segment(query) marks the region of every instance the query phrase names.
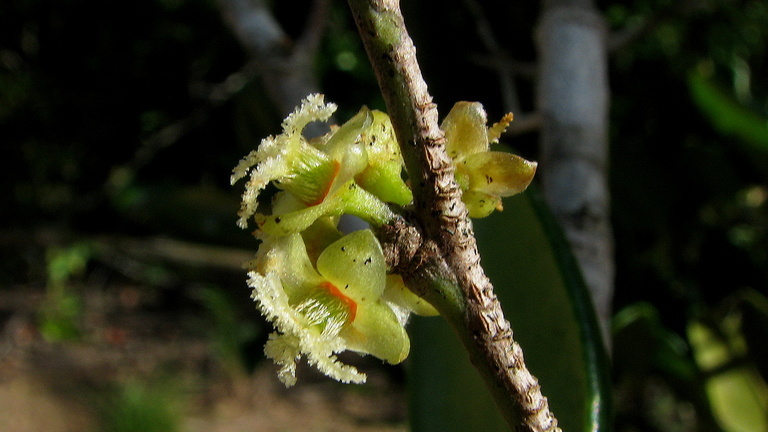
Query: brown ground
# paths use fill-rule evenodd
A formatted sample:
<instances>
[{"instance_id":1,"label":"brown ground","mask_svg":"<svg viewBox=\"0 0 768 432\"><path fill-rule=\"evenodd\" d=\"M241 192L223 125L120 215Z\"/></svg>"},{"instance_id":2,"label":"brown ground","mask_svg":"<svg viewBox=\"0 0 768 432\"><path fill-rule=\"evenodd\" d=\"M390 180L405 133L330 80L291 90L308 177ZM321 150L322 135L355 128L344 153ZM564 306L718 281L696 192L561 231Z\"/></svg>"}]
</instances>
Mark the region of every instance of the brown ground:
<instances>
[{"instance_id":1,"label":"brown ground","mask_svg":"<svg viewBox=\"0 0 768 432\"><path fill-rule=\"evenodd\" d=\"M4 287L0 289L0 432L85 432L106 430L98 415L110 406L106 402L117 383L136 382L148 387L168 380L168 398L181 416L180 424L182 432L326 432L403 432L407 431L403 387L392 383L386 372L373 367L369 372L369 383L363 386L341 385L304 369L296 387L287 390L275 379L275 367L268 362L259 362L255 372L250 375L224 367L212 352L211 342L202 336L183 330L179 323L196 318L182 315L164 316L162 309L152 312L143 306L139 287L125 286L86 291L83 336L76 342L47 342L38 332L36 314L44 296L43 289Z\"/></svg>"}]
</instances>

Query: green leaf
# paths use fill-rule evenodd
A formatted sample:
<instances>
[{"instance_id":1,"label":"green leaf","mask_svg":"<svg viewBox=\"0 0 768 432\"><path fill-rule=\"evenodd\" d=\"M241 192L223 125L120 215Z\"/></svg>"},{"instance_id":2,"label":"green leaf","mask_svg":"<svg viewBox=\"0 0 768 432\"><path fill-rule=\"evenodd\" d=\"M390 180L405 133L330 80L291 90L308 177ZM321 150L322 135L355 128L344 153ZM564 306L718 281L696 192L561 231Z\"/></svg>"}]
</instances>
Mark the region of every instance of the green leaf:
<instances>
[{"instance_id":1,"label":"green leaf","mask_svg":"<svg viewBox=\"0 0 768 432\"><path fill-rule=\"evenodd\" d=\"M103 396L94 404L101 421L100 429L115 432L173 432L182 430L183 414L186 402L183 389L175 379L169 378L162 378L146 382L132 380L122 383L112 391Z\"/></svg>"},{"instance_id":2,"label":"green leaf","mask_svg":"<svg viewBox=\"0 0 768 432\"><path fill-rule=\"evenodd\" d=\"M740 294L739 307L741 314L743 335L748 348L749 354L752 360L764 381L768 382L768 344L765 343L765 338L768 333L768 298L757 291L749 289Z\"/></svg>"},{"instance_id":3,"label":"green leaf","mask_svg":"<svg viewBox=\"0 0 768 432\"><path fill-rule=\"evenodd\" d=\"M696 366L690 358L687 345L683 338L665 327L661 320L658 310L652 304L645 302L639 302L627 306L615 314L613 321L613 341L614 363L619 368L616 373L645 377L645 375L660 371L672 382L678 383L692 394L698 378Z\"/></svg>"},{"instance_id":4,"label":"green leaf","mask_svg":"<svg viewBox=\"0 0 768 432\"><path fill-rule=\"evenodd\" d=\"M560 231L534 189L529 192L504 201L505 210L484 219L475 221L475 229L485 270L491 279L514 331L516 339L523 348L528 366L541 383L543 392L564 431L605 431L610 429L610 371L592 306L578 268ZM412 330L411 382L412 426L414 432L439 431L507 431L506 425L458 340L442 320L415 319Z\"/></svg>"},{"instance_id":5,"label":"green leaf","mask_svg":"<svg viewBox=\"0 0 768 432\"><path fill-rule=\"evenodd\" d=\"M725 319L717 329L710 327L699 321L691 321L688 325L688 334L695 360L704 373L709 375L705 384L707 394L715 417L722 428L728 432L745 432L749 431L762 432L768 431L768 385L761 378L753 364L739 362L742 353L739 352L743 337L737 328L729 328Z\"/></svg>"},{"instance_id":6,"label":"green leaf","mask_svg":"<svg viewBox=\"0 0 768 432\"><path fill-rule=\"evenodd\" d=\"M768 154L768 119L750 110L742 105L731 96L719 88L700 72L692 72L688 78L688 86L693 101L702 113L707 117L714 127L724 135L735 137L750 145L747 147L752 151L757 151L764 154Z\"/></svg>"}]
</instances>

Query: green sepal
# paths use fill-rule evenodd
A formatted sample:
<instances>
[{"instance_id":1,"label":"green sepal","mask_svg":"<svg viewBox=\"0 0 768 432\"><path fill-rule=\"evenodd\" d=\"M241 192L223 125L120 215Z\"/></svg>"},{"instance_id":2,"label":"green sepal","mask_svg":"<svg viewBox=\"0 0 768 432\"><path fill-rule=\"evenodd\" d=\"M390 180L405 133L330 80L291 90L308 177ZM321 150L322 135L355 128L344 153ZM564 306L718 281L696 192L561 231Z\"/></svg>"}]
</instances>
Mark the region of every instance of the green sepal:
<instances>
[{"instance_id":1,"label":"green sepal","mask_svg":"<svg viewBox=\"0 0 768 432\"><path fill-rule=\"evenodd\" d=\"M353 177L364 188L382 200L400 205L406 205L412 201L412 193L401 177L403 162L389 117L384 113L363 107L356 115L333 132L331 136L321 147L342 164L338 181L340 185Z\"/></svg>"},{"instance_id":2,"label":"green sepal","mask_svg":"<svg viewBox=\"0 0 768 432\"><path fill-rule=\"evenodd\" d=\"M306 229L321 217L349 214L356 216L375 226L379 226L388 223L394 219L395 215L385 203L350 180L319 204L283 214L271 215L257 214L255 218L260 229L268 234L279 236L300 232Z\"/></svg>"},{"instance_id":3,"label":"green sepal","mask_svg":"<svg viewBox=\"0 0 768 432\"><path fill-rule=\"evenodd\" d=\"M422 316L435 316L440 313L428 302L414 293L406 287L402 278L399 274L391 274L387 276L387 286L382 296L382 300L386 301L406 310Z\"/></svg>"},{"instance_id":4,"label":"green sepal","mask_svg":"<svg viewBox=\"0 0 768 432\"><path fill-rule=\"evenodd\" d=\"M356 181L364 188L384 201L404 206L410 203L414 199L411 191L402 178L402 174L404 163L396 137L389 117L383 112L375 110L369 112L373 122L363 131L362 139L368 154L368 167L361 173L356 176Z\"/></svg>"},{"instance_id":5,"label":"green sepal","mask_svg":"<svg viewBox=\"0 0 768 432\"><path fill-rule=\"evenodd\" d=\"M356 305L356 312L350 326L345 326L340 335L347 343L347 349L370 354L393 364L401 362L408 354L410 347L409 339L405 330L390 307L379 299L386 288L386 265L379 242L370 230L366 229L350 233L328 246L317 260L317 270L345 296L352 300Z\"/></svg>"},{"instance_id":6,"label":"green sepal","mask_svg":"<svg viewBox=\"0 0 768 432\"><path fill-rule=\"evenodd\" d=\"M300 233L306 246L307 253L311 262L315 265L320 254L325 250L326 246L338 240L344 235L337 229L339 217L320 217L305 230Z\"/></svg>"},{"instance_id":7,"label":"green sepal","mask_svg":"<svg viewBox=\"0 0 768 432\"><path fill-rule=\"evenodd\" d=\"M385 202L393 203L402 206L409 204L413 199L413 195L410 189L401 178L402 165L398 164L383 164L378 166L370 165L361 173L354 178L358 183L362 187Z\"/></svg>"}]
</instances>

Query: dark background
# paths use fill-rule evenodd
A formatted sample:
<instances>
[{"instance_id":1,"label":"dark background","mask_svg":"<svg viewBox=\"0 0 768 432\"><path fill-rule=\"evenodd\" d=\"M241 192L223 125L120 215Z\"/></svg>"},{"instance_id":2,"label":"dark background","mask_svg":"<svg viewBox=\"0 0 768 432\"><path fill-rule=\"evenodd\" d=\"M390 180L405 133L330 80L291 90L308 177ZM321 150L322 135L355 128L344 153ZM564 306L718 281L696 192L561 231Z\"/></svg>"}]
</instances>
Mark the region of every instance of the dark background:
<instances>
[{"instance_id":1,"label":"dark background","mask_svg":"<svg viewBox=\"0 0 768 432\"><path fill-rule=\"evenodd\" d=\"M212 361L236 364L249 374L256 366L267 330L253 311L237 264L211 265L153 250L156 238L185 242L177 247L221 248L229 264L257 246L252 238L235 227L240 188L228 185L231 168L266 135L279 132L280 117L266 96L255 73L241 90L221 100L212 98L210 90L246 65L249 58L220 17L216 2L200 0L140 0L123 4L78 0L9 0L0 5L0 286L0 323L9 328L15 317L24 316L33 340L83 344L101 324L88 321L92 293L120 298L114 308L102 311L109 328L126 329L129 339L142 332L119 316L150 314L164 332L170 327L184 335L224 346ZM745 136L742 128L727 128L717 118L755 119L758 131L768 123L768 2L754 0L598 1L616 37L630 35L610 53L611 121L611 197L617 264L615 310L643 310L652 322L648 345L652 351L665 344L679 345L682 358L691 358L686 330L693 316L718 327L735 313L742 319L742 332L749 347L738 360L754 362L765 378L766 364L759 347L766 318L759 312L768 291L768 137ZM478 22L462 1L432 1L402 4L426 80L442 114L457 100L481 100L494 120L504 112L497 74L477 33ZM383 109L375 81L344 3L335 1L315 69L324 93L341 107L337 118L346 120L364 104ZM613 355L618 393L633 402L617 406L621 430L681 430L653 423L659 400L647 396L648 388L660 390L680 403L704 404L678 385L671 361L636 362L634 342L617 333ZM481 6L491 30L514 66L522 114L533 111L535 78L528 73L536 59L533 32L539 10L537 2L486 1ZM308 1L274 1L273 13L292 37L301 34L309 7ZM526 157L536 159L538 134L534 130L505 140ZM720 101L693 99L691 83L699 77L724 97ZM399 369L385 369L387 378L401 384ZM135 291L137 302L122 298ZM727 110L723 101L740 108Z\"/></svg>"}]
</instances>

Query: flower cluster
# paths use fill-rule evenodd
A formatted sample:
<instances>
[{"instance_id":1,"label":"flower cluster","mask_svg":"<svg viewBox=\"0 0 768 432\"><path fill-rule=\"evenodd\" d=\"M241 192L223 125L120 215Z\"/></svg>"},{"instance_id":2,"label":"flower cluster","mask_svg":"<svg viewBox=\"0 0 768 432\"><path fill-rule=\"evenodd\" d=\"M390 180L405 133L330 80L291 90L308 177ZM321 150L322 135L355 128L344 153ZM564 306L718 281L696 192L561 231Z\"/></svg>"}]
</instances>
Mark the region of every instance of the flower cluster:
<instances>
[{"instance_id":1,"label":"flower cluster","mask_svg":"<svg viewBox=\"0 0 768 432\"><path fill-rule=\"evenodd\" d=\"M281 366L279 377L288 386L295 384L296 363L303 357L325 374L343 382L365 382L365 374L339 361L335 355L346 350L372 355L393 364L401 362L408 355L410 344L404 325L409 312L436 314L433 308L406 288L398 275L388 275L381 246L369 228L344 235L337 227L340 215L352 214L375 226L391 222L395 216L388 204L403 206L412 201L412 194L402 178L403 163L389 118L383 113L364 108L348 122L319 138L306 140L301 132L309 122L328 119L336 107L332 104L325 104L321 95L311 95L284 121L282 134L264 139L258 149L246 156L234 170L231 182L250 176L243 195L238 224L245 229L252 218L259 227L256 234L262 241L255 260L247 264L252 296L265 316L277 328L266 343L265 354ZM259 197L270 182L277 188L268 213L260 213Z\"/></svg>"},{"instance_id":2,"label":"flower cluster","mask_svg":"<svg viewBox=\"0 0 768 432\"><path fill-rule=\"evenodd\" d=\"M370 229L344 234L337 227L340 216L351 213L375 227L390 223L397 217L394 210L408 205L414 197L403 177L404 164L388 115L364 108L350 120L321 137L307 140L301 133L309 122L328 120L337 107L325 103L322 95L310 95L282 124L283 133L263 139L258 148L242 159L233 172L231 183L248 176L237 225L245 229L252 220L259 227L255 234L262 242L255 259L247 265L252 296L261 311L276 328L265 346L265 354L280 366L279 377L288 387L296 383L296 364L302 357L327 375L343 382L365 382L365 375L352 366L340 363L336 354L348 350L371 355L393 364L403 361L409 352L410 342L404 326L409 314L436 315L436 309L408 289L399 275L389 274L380 244ZM501 207L501 198L524 190L534 173L536 165L511 154L488 151L489 144L496 141L511 119L510 115L490 128L486 128L486 116L480 104L460 102L454 108L443 122L448 151L456 165L456 174L471 216L482 217ZM270 203L260 203L259 198L270 183L278 189Z\"/></svg>"},{"instance_id":3,"label":"flower cluster","mask_svg":"<svg viewBox=\"0 0 768 432\"><path fill-rule=\"evenodd\" d=\"M322 95L314 94L304 100L301 106L284 120L282 134L264 139L258 148L242 159L231 175L231 184L249 175L239 214L238 226L247 228L249 218L254 215L260 229L278 236L302 231L320 217L341 215L347 213L358 216L371 223L380 224L390 221L394 214L388 209L387 202L404 205L411 201L412 195L400 176L403 164L390 122L386 114L364 108L344 125L319 138L307 141L301 133L309 122L327 120L337 108L334 104L325 104ZM270 182L282 190L273 204L272 215L257 214L259 195Z\"/></svg>"}]
</instances>

